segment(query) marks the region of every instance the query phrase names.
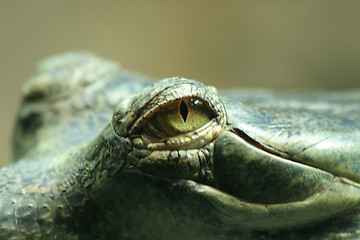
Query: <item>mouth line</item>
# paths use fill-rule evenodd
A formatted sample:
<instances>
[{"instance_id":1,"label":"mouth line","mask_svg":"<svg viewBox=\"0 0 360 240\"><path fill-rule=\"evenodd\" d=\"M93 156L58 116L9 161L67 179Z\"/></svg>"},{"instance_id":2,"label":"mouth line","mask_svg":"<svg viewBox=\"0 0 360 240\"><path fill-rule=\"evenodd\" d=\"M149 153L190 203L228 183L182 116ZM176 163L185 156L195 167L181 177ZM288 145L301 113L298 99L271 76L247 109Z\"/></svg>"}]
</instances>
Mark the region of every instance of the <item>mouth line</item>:
<instances>
[{"instance_id":1,"label":"mouth line","mask_svg":"<svg viewBox=\"0 0 360 240\"><path fill-rule=\"evenodd\" d=\"M259 142L255 140L248 135L243 131L237 128L231 128L230 131L231 132L235 134L241 138L246 142L255 147L272 155L278 156L289 160L293 160L291 158L283 156L282 154L271 149L266 147Z\"/></svg>"},{"instance_id":2,"label":"mouth line","mask_svg":"<svg viewBox=\"0 0 360 240\"><path fill-rule=\"evenodd\" d=\"M237 128L232 127L229 131L235 134L242 139L247 143L256 148L267 153L283 159L286 160L306 166L321 170L328 173L333 175L334 177L338 177L344 183L356 187L360 188L360 183L359 183L354 179L353 179L349 176L343 176L324 168L311 164L307 164L299 160L294 159L293 157L285 152L282 152L269 146L263 144L255 140L243 131Z\"/></svg>"},{"instance_id":3,"label":"mouth line","mask_svg":"<svg viewBox=\"0 0 360 240\"><path fill-rule=\"evenodd\" d=\"M231 128L230 131L231 132L235 134L242 139L247 143L254 147L267 153L281 158L288 161L295 162L300 164L318 169L335 175L337 175L325 169L321 168L315 165L307 164L301 161L297 160L292 157L287 153L279 150L267 145L265 145L255 140L243 131L237 128Z\"/></svg>"},{"instance_id":4,"label":"mouth line","mask_svg":"<svg viewBox=\"0 0 360 240\"><path fill-rule=\"evenodd\" d=\"M298 163L303 165L311 167L336 175L326 169L320 168L318 166L305 163L295 159L285 152L280 151L270 146L265 145L255 140L243 131L237 128L231 128L230 131L231 132L235 134L242 139L247 143L254 147L267 153L274 156L279 157L285 160Z\"/></svg>"}]
</instances>

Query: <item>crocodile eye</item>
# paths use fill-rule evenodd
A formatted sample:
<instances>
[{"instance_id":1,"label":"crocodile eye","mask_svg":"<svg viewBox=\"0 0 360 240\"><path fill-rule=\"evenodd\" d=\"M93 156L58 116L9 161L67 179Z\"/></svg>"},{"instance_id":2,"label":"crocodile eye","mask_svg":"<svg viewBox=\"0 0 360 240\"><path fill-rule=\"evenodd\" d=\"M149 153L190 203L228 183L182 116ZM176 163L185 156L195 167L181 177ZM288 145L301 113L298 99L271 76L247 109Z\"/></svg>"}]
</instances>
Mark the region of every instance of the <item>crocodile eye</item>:
<instances>
[{"instance_id":1,"label":"crocodile eye","mask_svg":"<svg viewBox=\"0 0 360 240\"><path fill-rule=\"evenodd\" d=\"M206 146L217 138L227 122L225 108L214 88L206 87L199 83L188 79L172 78L157 83L144 89L144 91L125 100L118 106L113 115L112 124L114 130L117 135L127 137L136 149L146 149L152 152L161 151L162 156L166 158L171 151L178 150L197 150ZM154 155L158 159L159 155Z\"/></svg>"},{"instance_id":2,"label":"crocodile eye","mask_svg":"<svg viewBox=\"0 0 360 240\"><path fill-rule=\"evenodd\" d=\"M151 119L148 124L148 130L155 134L159 137L170 137L182 134L193 131L201 127L210 121L213 117L212 111L210 109L204 102L199 99L193 98L189 98L176 101L162 107Z\"/></svg>"}]
</instances>

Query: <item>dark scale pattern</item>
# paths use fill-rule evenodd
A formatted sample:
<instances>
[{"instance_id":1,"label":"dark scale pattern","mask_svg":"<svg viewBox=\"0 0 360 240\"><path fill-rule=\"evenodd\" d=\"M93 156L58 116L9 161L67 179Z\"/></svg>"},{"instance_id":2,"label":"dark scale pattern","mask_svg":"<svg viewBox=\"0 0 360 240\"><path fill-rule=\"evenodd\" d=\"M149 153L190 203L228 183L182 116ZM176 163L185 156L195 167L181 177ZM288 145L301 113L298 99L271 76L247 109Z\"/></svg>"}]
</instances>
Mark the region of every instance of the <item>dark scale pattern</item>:
<instances>
[{"instance_id":1,"label":"dark scale pattern","mask_svg":"<svg viewBox=\"0 0 360 240\"><path fill-rule=\"evenodd\" d=\"M154 83L151 78L117 68L117 64L87 53L69 53L48 59L39 66L37 73L23 86L23 102L19 111L14 139L14 164L0 170L0 239L129 239L190 239L222 240L283 239L360 239L359 209L360 205L360 93L355 91L339 93L305 92L276 92L264 90L234 90L221 92L220 99L213 90L196 81L177 77ZM214 116L210 126L213 131L187 135L158 139L145 130L149 119L162 105L190 96L202 99ZM188 106L181 105L180 113L185 122L188 116Z\"/></svg>"}]
</instances>

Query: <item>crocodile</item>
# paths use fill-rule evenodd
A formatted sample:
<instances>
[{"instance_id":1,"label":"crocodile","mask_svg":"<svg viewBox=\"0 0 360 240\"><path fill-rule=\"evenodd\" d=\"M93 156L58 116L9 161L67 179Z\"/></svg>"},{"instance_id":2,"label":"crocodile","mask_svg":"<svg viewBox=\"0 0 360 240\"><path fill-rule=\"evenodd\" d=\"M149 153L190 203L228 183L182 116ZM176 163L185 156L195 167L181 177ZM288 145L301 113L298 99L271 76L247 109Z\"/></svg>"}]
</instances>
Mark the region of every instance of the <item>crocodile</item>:
<instances>
[{"instance_id":1,"label":"crocodile","mask_svg":"<svg viewBox=\"0 0 360 240\"><path fill-rule=\"evenodd\" d=\"M98 57L92 53L71 52L51 57L43 61L22 89L22 103L19 109L13 139L13 164L0 169L0 239L214 239L360 239L359 225L360 189L360 91L338 92L254 90L238 89L218 90L191 79L176 77L160 80L123 69L115 62Z\"/></svg>"}]
</instances>

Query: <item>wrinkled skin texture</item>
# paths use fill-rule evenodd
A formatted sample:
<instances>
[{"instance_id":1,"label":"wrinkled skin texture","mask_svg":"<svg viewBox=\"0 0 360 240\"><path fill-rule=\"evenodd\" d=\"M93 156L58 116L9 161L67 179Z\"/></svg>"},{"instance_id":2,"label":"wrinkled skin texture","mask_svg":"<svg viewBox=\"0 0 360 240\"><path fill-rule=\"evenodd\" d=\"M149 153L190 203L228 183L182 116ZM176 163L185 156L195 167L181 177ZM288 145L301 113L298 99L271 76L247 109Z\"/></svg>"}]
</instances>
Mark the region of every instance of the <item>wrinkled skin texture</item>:
<instances>
[{"instance_id":1,"label":"wrinkled skin texture","mask_svg":"<svg viewBox=\"0 0 360 240\"><path fill-rule=\"evenodd\" d=\"M70 53L51 58L40 65L37 72L23 87L23 102L19 111L14 138L14 164L0 170L0 239L303 239L352 239L360 237L358 212L360 204L359 174L360 138L360 92L341 93L248 91L230 90L217 93L215 89L192 80L177 78L166 79L153 85L153 79L117 68L117 64L85 53Z\"/></svg>"}]
</instances>

